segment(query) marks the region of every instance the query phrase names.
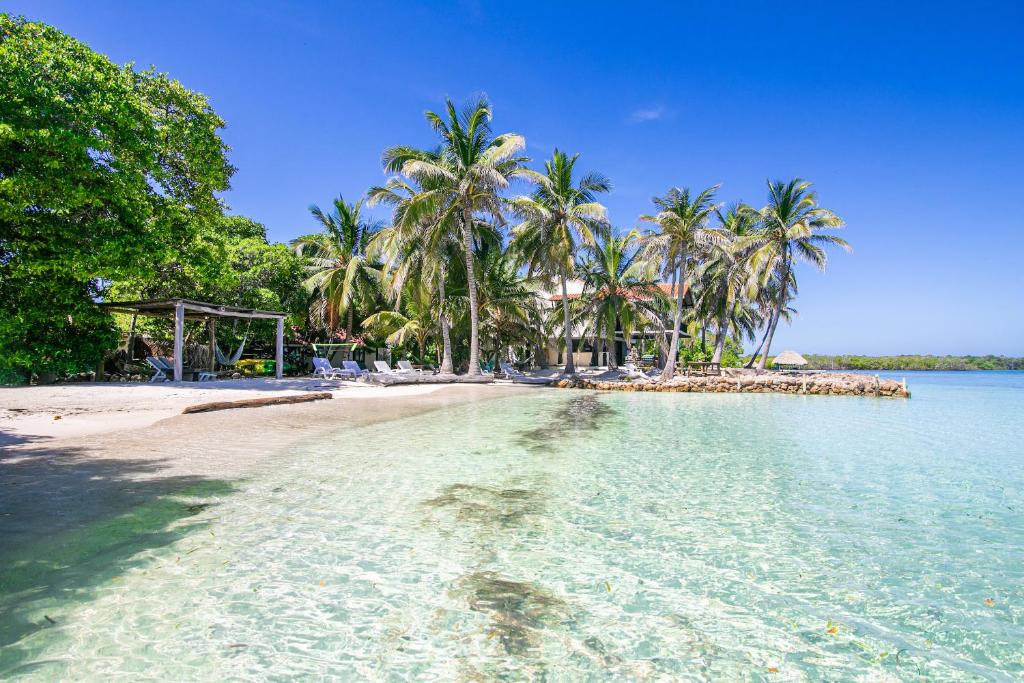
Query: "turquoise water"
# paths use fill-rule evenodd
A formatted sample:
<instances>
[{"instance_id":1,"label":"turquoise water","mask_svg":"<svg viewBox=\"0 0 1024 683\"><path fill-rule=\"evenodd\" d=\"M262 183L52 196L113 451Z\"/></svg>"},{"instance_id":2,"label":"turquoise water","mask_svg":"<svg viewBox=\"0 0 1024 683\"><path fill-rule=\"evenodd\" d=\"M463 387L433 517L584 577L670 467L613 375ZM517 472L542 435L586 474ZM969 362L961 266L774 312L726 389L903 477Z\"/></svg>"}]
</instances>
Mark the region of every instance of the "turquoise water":
<instances>
[{"instance_id":1,"label":"turquoise water","mask_svg":"<svg viewBox=\"0 0 1024 683\"><path fill-rule=\"evenodd\" d=\"M332 677L353 680L905 680L1020 680L1024 673L1024 375L1008 373L907 373L914 397L910 401L837 397L752 395L612 394L539 390L362 428L325 432L206 506L194 504L172 538L141 550L89 590L52 584L14 591L0 600L0 637L21 634L0 651L0 677L33 680L203 680Z\"/></svg>"}]
</instances>

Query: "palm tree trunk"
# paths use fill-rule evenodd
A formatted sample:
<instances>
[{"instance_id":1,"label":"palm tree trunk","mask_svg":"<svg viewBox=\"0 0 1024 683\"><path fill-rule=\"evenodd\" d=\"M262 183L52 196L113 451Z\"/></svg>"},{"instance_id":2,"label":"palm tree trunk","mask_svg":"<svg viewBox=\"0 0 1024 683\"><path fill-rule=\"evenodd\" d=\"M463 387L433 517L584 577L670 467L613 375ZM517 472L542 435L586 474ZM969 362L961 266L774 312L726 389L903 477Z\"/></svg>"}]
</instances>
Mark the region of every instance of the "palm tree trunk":
<instances>
[{"instance_id":1,"label":"palm tree trunk","mask_svg":"<svg viewBox=\"0 0 1024 683\"><path fill-rule=\"evenodd\" d=\"M772 341L778 323L781 316L781 312L785 304L789 275L789 267L787 262L781 281L780 289L775 309L771 318L766 336L762 354L758 363L758 369L761 370L765 369Z\"/></svg>"},{"instance_id":2,"label":"palm tree trunk","mask_svg":"<svg viewBox=\"0 0 1024 683\"><path fill-rule=\"evenodd\" d=\"M677 292L672 335L669 350L661 376L661 380L668 380L674 377L679 347L680 331L680 325L684 300L685 270L686 252L681 255L676 286Z\"/></svg>"},{"instance_id":3,"label":"palm tree trunk","mask_svg":"<svg viewBox=\"0 0 1024 683\"><path fill-rule=\"evenodd\" d=\"M479 350L477 296L477 291L475 279L472 231L472 210L467 202L463 207L463 245L465 254L469 300L471 331L469 364L468 375L477 376L482 374L479 363Z\"/></svg>"},{"instance_id":4,"label":"palm tree trunk","mask_svg":"<svg viewBox=\"0 0 1024 683\"><path fill-rule=\"evenodd\" d=\"M441 310L440 313L440 323L442 335L443 347L443 351L440 372L444 374L454 374L453 368L452 353L450 337L450 331L446 307L445 273L443 269L440 273L439 287L440 303Z\"/></svg>"},{"instance_id":5,"label":"palm tree trunk","mask_svg":"<svg viewBox=\"0 0 1024 683\"><path fill-rule=\"evenodd\" d=\"M350 335L355 333L353 328L354 324L353 317L353 311L351 303L348 308L347 317L347 330Z\"/></svg>"},{"instance_id":6,"label":"palm tree trunk","mask_svg":"<svg viewBox=\"0 0 1024 683\"><path fill-rule=\"evenodd\" d=\"M606 343L607 351L607 365L609 369L617 369L617 352L616 354L617 344L615 338L615 327L613 324L611 331L608 335Z\"/></svg>"},{"instance_id":7,"label":"palm tree trunk","mask_svg":"<svg viewBox=\"0 0 1024 683\"><path fill-rule=\"evenodd\" d=\"M724 351L724 347L727 336L728 326L726 322L726 314L724 309L719 311L717 323L717 335L713 355L711 362L716 363L720 363Z\"/></svg>"},{"instance_id":8,"label":"palm tree trunk","mask_svg":"<svg viewBox=\"0 0 1024 683\"><path fill-rule=\"evenodd\" d=\"M571 375L575 374L575 369L573 355L573 348L570 310L567 289L567 278L564 274L560 277L561 281L563 312L564 335L567 355L564 374Z\"/></svg>"},{"instance_id":9,"label":"palm tree trunk","mask_svg":"<svg viewBox=\"0 0 1024 683\"><path fill-rule=\"evenodd\" d=\"M760 352L764 345L766 338L767 338L768 328L766 328L765 332L762 336L761 340L757 347L753 351L751 356L747 363L743 366L747 369L752 368L755 362L758 358Z\"/></svg>"}]
</instances>

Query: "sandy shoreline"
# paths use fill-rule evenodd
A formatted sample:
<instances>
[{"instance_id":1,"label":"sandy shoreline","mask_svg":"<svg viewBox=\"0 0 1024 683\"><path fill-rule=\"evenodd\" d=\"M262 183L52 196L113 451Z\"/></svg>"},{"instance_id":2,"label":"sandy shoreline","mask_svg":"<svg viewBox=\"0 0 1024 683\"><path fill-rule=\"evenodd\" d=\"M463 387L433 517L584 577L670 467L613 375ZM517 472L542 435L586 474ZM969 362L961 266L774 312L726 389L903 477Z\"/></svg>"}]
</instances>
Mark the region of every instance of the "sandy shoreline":
<instances>
[{"instance_id":1,"label":"sandy shoreline","mask_svg":"<svg viewBox=\"0 0 1024 683\"><path fill-rule=\"evenodd\" d=\"M179 415L186 406L208 402L291 395L312 391L329 391L337 398L370 398L382 396L401 397L423 395L439 388L435 386L396 387L388 389L351 382L327 381L307 378L281 380L265 379L234 380L200 384L196 383L82 383L12 388L0 388L0 447L32 442L68 439L123 430L142 429L161 420Z\"/></svg>"},{"instance_id":2,"label":"sandy shoreline","mask_svg":"<svg viewBox=\"0 0 1024 683\"><path fill-rule=\"evenodd\" d=\"M228 491L263 467L273 467L276 458L287 457L293 445L321 434L417 414L467 402L483 400L534 389L488 385L428 385L384 387L303 379L299 380L252 380L204 385L80 384L0 390L0 562L19 559L36 541L91 524L121 518L169 496L196 495L195 491ZM335 398L317 402L180 415L185 406L212 401L241 399L331 390Z\"/></svg>"}]
</instances>

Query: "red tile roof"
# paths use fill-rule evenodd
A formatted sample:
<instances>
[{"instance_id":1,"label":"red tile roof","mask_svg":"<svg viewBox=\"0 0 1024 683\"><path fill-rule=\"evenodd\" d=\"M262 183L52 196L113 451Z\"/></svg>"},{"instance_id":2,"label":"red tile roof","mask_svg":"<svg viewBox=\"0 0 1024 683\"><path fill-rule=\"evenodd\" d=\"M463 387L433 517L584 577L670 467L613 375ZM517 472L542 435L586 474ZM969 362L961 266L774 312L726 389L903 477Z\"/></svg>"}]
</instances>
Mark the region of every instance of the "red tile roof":
<instances>
[{"instance_id":1,"label":"red tile roof","mask_svg":"<svg viewBox=\"0 0 1024 683\"><path fill-rule=\"evenodd\" d=\"M670 297L675 296L676 292L676 288L669 283L659 283L657 286L660 290ZM550 301L562 301L562 294L554 294L547 299ZM577 293L572 293L568 295L568 299L572 300L580 298L581 294ZM684 300L689 294L689 286L684 284Z\"/></svg>"}]
</instances>

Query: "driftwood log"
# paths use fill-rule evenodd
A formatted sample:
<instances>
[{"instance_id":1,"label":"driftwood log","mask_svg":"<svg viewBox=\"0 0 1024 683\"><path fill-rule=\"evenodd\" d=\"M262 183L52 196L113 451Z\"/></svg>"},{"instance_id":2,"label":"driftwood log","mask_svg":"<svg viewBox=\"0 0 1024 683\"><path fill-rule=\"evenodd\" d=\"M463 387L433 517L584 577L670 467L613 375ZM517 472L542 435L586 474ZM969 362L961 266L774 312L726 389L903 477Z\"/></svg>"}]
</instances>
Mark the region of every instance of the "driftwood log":
<instances>
[{"instance_id":1,"label":"driftwood log","mask_svg":"<svg viewBox=\"0 0 1024 683\"><path fill-rule=\"evenodd\" d=\"M259 407L273 405L301 403L327 399L331 399L333 395L329 392L312 392L295 395L270 397L232 401L213 402L194 405L186 407L181 414L199 413L231 409Z\"/></svg>"}]
</instances>

